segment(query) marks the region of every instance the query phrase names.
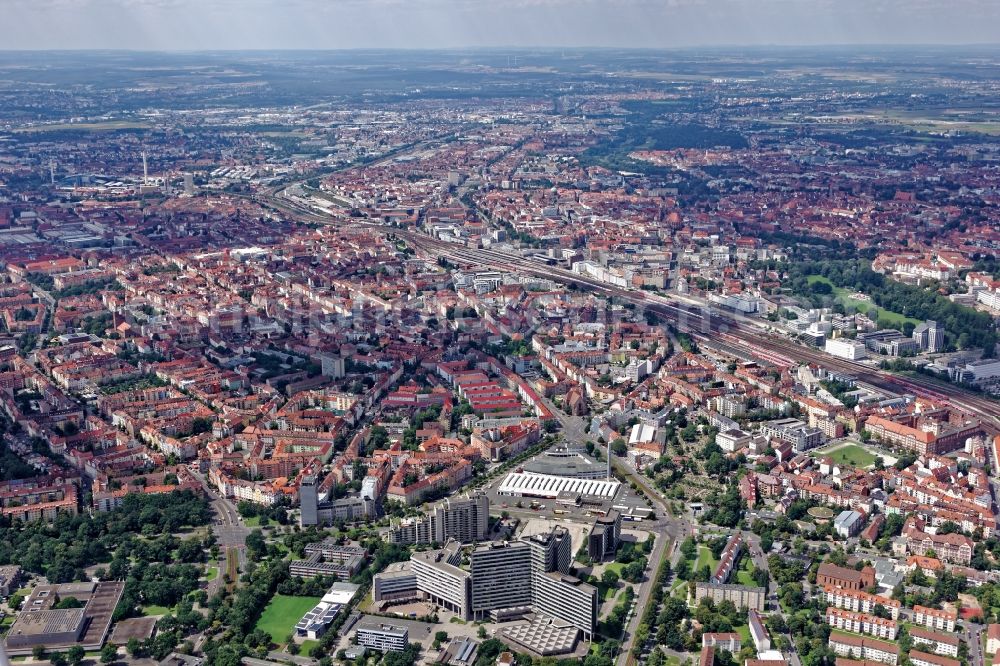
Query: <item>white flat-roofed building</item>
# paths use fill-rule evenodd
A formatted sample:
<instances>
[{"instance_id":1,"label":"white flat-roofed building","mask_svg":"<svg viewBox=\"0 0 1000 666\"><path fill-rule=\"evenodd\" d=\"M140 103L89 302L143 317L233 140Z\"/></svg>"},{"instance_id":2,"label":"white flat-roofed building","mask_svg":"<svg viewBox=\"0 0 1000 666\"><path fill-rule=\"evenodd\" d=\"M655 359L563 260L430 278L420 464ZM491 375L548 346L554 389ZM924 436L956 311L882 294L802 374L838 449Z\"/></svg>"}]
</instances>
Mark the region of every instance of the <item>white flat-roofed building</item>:
<instances>
[{"instance_id":1,"label":"white flat-roofed building","mask_svg":"<svg viewBox=\"0 0 1000 666\"><path fill-rule=\"evenodd\" d=\"M845 338L835 338L826 340L825 347L825 351L829 354L849 360L859 360L867 358L867 349L864 343L856 340Z\"/></svg>"},{"instance_id":2,"label":"white flat-roofed building","mask_svg":"<svg viewBox=\"0 0 1000 666\"><path fill-rule=\"evenodd\" d=\"M350 583L338 582L333 584L318 604L304 615L296 625L296 632L298 636L314 640L322 636L344 606L350 603L361 587Z\"/></svg>"},{"instance_id":3,"label":"white flat-roofed building","mask_svg":"<svg viewBox=\"0 0 1000 666\"><path fill-rule=\"evenodd\" d=\"M389 624L362 624L357 627L356 636L358 644L382 652L405 650L409 646L408 635L408 628Z\"/></svg>"},{"instance_id":4,"label":"white flat-roofed building","mask_svg":"<svg viewBox=\"0 0 1000 666\"><path fill-rule=\"evenodd\" d=\"M563 495L574 495L594 501L610 501L617 495L621 485L618 481L572 478L523 472L511 472L501 483L498 489L498 495L532 497L555 499Z\"/></svg>"},{"instance_id":5,"label":"white flat-roofed building","mask_svg":"<svg viewBox=\"0 0 1000 666\"><path fill-rule=\"evenodd\" d=\"M751 436L747 433L739 429L731 429L717 433L715 443L726 452L732 453L747 446L751 440Z\"/></svg>"},{"instance_id":6,"label":"white flat-roofed building","mask_svg":"<svg viewBox=\"0 0 1000 666\"><path fill-rule=\"evenodd\" d=\"M580 630L586 640L590 640L597 625L598 605L596 588L574 577L555 571L554 572L536 573L533 581L534 587L534 605L540 612L557 618Z\"/></svg>"}]
</instances>

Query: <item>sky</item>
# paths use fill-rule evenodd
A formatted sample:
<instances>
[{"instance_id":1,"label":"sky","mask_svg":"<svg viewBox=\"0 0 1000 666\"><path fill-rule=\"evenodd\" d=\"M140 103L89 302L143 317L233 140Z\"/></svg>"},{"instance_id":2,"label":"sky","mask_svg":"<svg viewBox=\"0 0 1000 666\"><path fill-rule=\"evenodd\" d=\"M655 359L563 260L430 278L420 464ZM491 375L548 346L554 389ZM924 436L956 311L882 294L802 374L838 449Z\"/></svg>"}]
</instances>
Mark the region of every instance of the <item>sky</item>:
<instances>
[{"instance_id":1,"label":"sky","mask_svg":"<svg viewBox=\"0 0 1000 666\"><path fill-rule=\"evenodd\" d=\"M0 18L5 27L0 49L131 49L154 50L252 49L457 48L472 47L633 47L666 48L709 46L857 44L979 44L1000 42L1000 0L0 0Z\"/></svg>"}]
</instances>

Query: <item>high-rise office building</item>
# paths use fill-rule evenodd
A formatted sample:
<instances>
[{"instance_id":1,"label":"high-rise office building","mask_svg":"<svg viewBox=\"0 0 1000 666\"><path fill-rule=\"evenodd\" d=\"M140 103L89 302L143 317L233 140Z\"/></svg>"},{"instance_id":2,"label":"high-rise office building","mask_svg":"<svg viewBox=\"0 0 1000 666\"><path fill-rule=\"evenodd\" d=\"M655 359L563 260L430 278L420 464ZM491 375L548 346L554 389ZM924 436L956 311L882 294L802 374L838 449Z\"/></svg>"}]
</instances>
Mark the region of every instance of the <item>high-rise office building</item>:
<instances>
[{"instance_id":1,"label":"high-rise office building","mask_svg":"<svg viewBox=\"0 0 1000 666\"><path fill-rule=\"evenodd\" d=\"M928 320L917 325L914 329L912 337L922 351L927 351L932 353L936 353L942 351L944 347L944 333L935 320Z\"/></svg>"},{"instance_id":2,"label":"high-rise office building","mask_svg":"<svg viewBox=\"0 0 1000 666\"><path fill-rule=\"evenodd\" d=\"M317 480L315 476L304 476L301 482L299 491L300 501L300 522L302 526L318 525L318 497Z\"/></svg>"},{"instance_id":3,"label":"high-rise office building","mask_svg":"<svg viewBox=\"0 0 1000 666\"><path fill-rule=\"evenodd\" d=\"M470 567L472 575L472 611L478 617L484 617L490 610L524 607L532 605L532 573L535 557L531 547L524 541L494 542L481 545L472 552L470 559Z\"/></svg>"},{"instance_id":4,"label":"high-rise office building","mask_svg":"<svg viewBox=\"0 0 1000 666\"><path fill-rule=\"evenodd\" d=\"M566 622L580 630L587 639L592 637L597 621L597 589L568 574L572 559L572 546L570 534L563 527L556 527L551 532L527 536L516 541L483 543L473 549L469 557L468 568L462 568L462 551L458 542L451 542L443 549L413 553L410 560L415 579L416 593L457 613L464 619L487 617L496 610L530 609ZM404 595L407 589L394 589L394 593Z\"/></svg>"},{"instance_id":5,"label":"high-rise office building","mask_svg":"<svg viewBox=\"0 0 1000 666\"><path fill-rule=\"evenodd\" d=\"M618 547L620 540L621 523L622 519L620 513L612 508L606 515L597 519L588 540L588 554L593 561L600 562L609 557L613 557Z\"/></svg>"},{"instance_id":6,"label":"high-rise office building","mask_svg":"<svg viewBox=\"0 0 1000 666\"><path fill-rule=\"evenodd\" d=\"M534 572L550 572L557 571L565 574L569 573L572 560L571 538L568 531L563 528L557 527L551 531L522 537L522 542L527 543L531 551L532 566Z\"/></svg>"},{"instance_id":7,"label":"high-rise office building","mask_svg":"<svg viewBox=\"0 0 1000 666\"><path fill-rule=\"evenodd\" d=\"M471 617L471 574L460 567L462 556L460 545L453 541L444 548L431 551L416 552L411 555L411 566L416 578L417 590L426 598L454 612L464 619Z\"/></svg>"},{"instance_id":8,"label":"high-rise office building","mask_svg":"<svg viewBox=\"0 0 1000 666\"><path fill-rule=\"evenodd\" d=\"M375 493L369 477L364 479L361 493L351 495L333 500L328 499L329 491L320 495L320 482L315 476L305 476L300 486L299 498L300 504L300 526L319 525L329 525L338 520L350 521L362 518L370 518L378 514L379 508L378 502L374 497Z\"/></svg>"}]
</instances>

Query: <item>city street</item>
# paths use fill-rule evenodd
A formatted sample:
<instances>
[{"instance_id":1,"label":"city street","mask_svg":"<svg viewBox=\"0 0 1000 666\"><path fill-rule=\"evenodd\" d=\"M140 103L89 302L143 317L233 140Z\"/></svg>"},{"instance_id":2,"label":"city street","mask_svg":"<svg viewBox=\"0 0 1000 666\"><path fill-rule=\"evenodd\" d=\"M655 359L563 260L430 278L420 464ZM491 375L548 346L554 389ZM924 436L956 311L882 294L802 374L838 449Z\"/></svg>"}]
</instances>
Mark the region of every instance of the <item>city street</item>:
<instances>
[{"instance_id":1,"label":"city street","mask_svg":"<svg viewBox=\"0 0 1000 666\"><path fill-rule=\"evenodd\" d=\"M643 611L648 603L655 579L665 553L670 552L676 558L678 551L672 546L690 533L693 525L684 517L678 518L672 516L660 494L645 477L611 454L608 446L604 446L603 455L610 456L614 470L626 478L634 481L652 501L656 519L651 521L644 521L636 527L647 530L656 536L653 550L649 558L649 567L646 577L638 587L634 605L622 636L622 650L618 658L618 664L626 664L635 639L635 633L640 623ZM556 416L562 427L563 440L568 444L582 444L590 438L587 434L587 418L567 416L550 401L546 401L549 408ZM622 492L628 492L627 486ZM669 542L670 550L666 550Z\"/></svg>"}]
</instances>

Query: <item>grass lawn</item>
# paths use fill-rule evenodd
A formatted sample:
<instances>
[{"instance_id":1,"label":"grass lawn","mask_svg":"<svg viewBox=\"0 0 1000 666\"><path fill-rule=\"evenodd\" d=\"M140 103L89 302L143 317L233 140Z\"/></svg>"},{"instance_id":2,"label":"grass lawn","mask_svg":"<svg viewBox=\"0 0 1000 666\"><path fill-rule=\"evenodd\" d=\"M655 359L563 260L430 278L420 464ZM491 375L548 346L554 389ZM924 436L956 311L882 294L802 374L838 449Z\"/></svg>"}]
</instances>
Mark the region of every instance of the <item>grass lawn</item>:
<instances>
[{"instance_id":1,"label":"grass lawn","mask_svg":"<svg viewBox=\"0 0 1000 666\"><path fill-rule=\"evenodd\" d=\"M620 578L625 565L621 563L617 562L612 562L607 564L605 568L606 571L614 571Z\"/></svg>"},{"instance_id":2,"label":"grass lawn","mask_svg":"<svg viewBox=\"0 0 1000 666\"><path fill-rule=\"evenodd\" d=\"M285 639L293 630L296 624L306 612L310 610L320 601L320 597L300 597L277 594L273 597L264 610L255 628L260 629L269 634L273 642L277 644L284 644Z\"/></svg>"},{"instance_id":3,"label":"grass lawn","mask_svg":"<svg viewBox=\"0 0 1000 666\"><path fill-rule=\"evenodd\" d=\"M246 527L258 527L260 524L260 516L252 516L250 517L243 518L243 522Z\"/></svg>"},{"instance_id":4,"label":"grass lawn","mask_svg":"<svg viewBox=\"0 0 1000 666\"><path fill-rule=\"evenodd\" d=\"M735 628L734 631L740 635L741 641L743 645L751 645L751 639L749 627L748 625L742 625Z\"/></svg>"},{"instance_id":5,"label":"grass lawn","mask_svg":"<svg viewBox=\"0 0 1000 666\"><path fill-rule=\"evenodd\" d=\"M308 655L312 649L321 643L317 640L306 640L301 643L300 648L300 654L304 655Z\"/></svg>"},{"instance_id":6,"label":"grass lawn","mask_svg":"<svg viewBox=\"0 0 1000 666\"><path fill-rule=\"evenodd\" d=\"M751 586L757 586L757 584L751 576L751 567L752 563L748 555L741 558L740 563L735 575L737 584Z\"/></svg>"},{"instance_id":7,"label":"grass lawn","mask_svg":"<svg viewBox=\"0 0 1000 666\"><path fill-rule=\"evenodd\" d=\"M602 601L606 601L614 597L616 593L616 589L605 585L602 583L597 583L596 587L597 587L599 593L599 597Z\"/></svg>"},{"instance_id":8,"label":"grass lawn","mask_svg":"<svg viewBox=\"0 0 1000 666\"><path fill-rule=\"evenodd\" d=\"M853 311L868 314L870 310L876 310L875 316L870 315L874 320L883 319L887 321L893 326L899 328L906 322L910 322L915 325L920 324L920 320L878 307L874 302L856 299L851 296L851 291L836 286L828 279L820 275L811 275L806 278L811 285L821 281L831 286L835 299L843 305L849 312Z\"/></svg>"},{"instance_id":9,"label":"grass lawn","mask_svg":"<svg viewBox=\"0 0 1000 666\"><path fill-rule=\"evenodd\" d=\"M858 445L852 444L847 444L828 453L823 453L818 455L830 457L835 463L859 468L865 468L875 463L876 456Z\"/></svg>"},{"instance_id":10,"label":"grass lawn","mask_svg":"<svg viewBox=\"0 0 1000 666\"><path fill-rule=\"evenodd\" d=\"M173 609L171 608L155 605L142 606L142 612L144 616L157 616L166 615L172 613Z\"/></svg>"},{"instance_id":11,"label":"grass lawn","mask_svg":"<svg viewBox=\"0 0 1000 666\"><path fill-rule=\"evenodd\" d=\"M9 615L2 620L0 620L0 635L5 634L13 624L17 617L13 615Z\"/></svg>"},{"instance_id":12,"label":"grass lawn","mask_svg":"<svg viewBox=\"0 0 1000 666\"><path fill-rule=\"evenodd\" d=\"M215 579L218 575L219 571L218 567L213 566L206 569L205 577L207 581L211 581Z\"/></svg>"},{"instance_id":13,"label":"grass lawn","mask_svg":"<svg viewBox=\"0 0 1000 666\"><path fill-rule=\"evenodd\" d=\"M718 559L714 558L710 548L706 546L699 546L698 558L693 569L696 571L700 570L704 565L708 564L710 571L714 574L715 570L719 563Z\"/></svg>"}]
</instances>

